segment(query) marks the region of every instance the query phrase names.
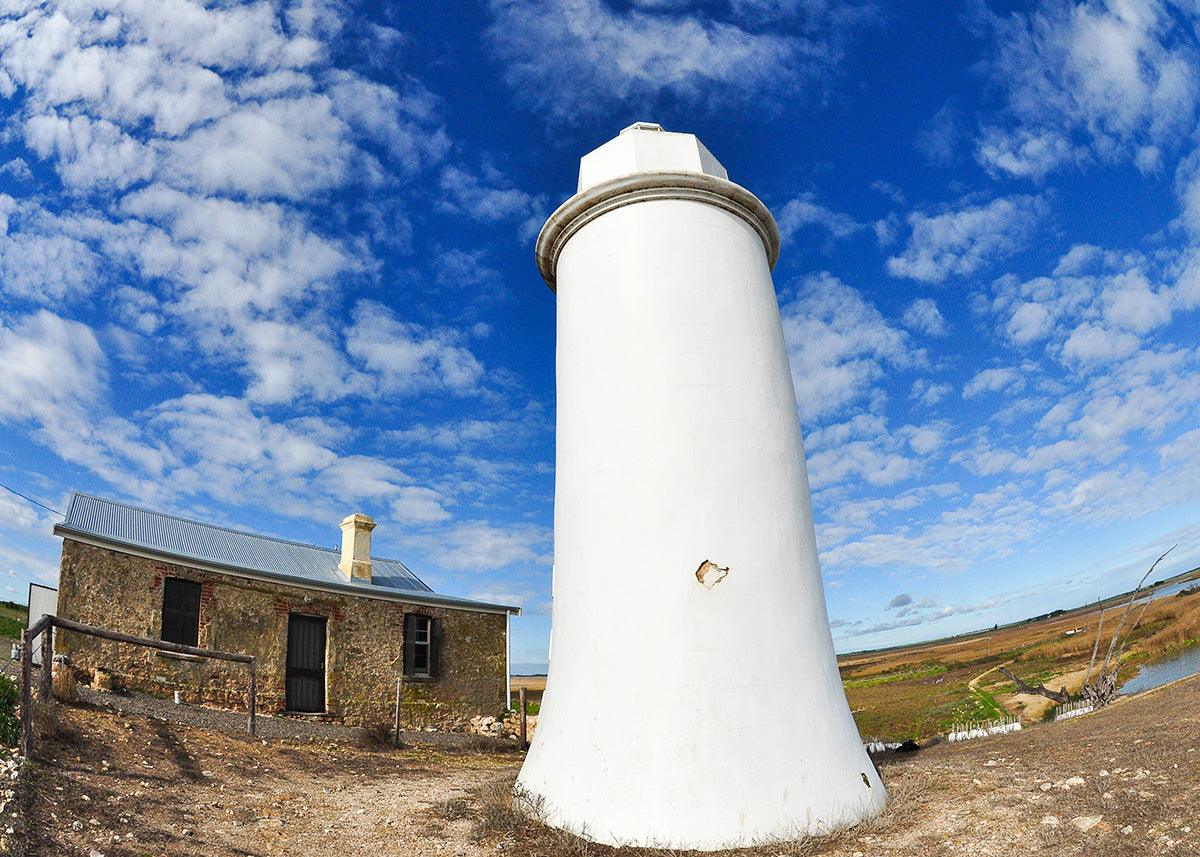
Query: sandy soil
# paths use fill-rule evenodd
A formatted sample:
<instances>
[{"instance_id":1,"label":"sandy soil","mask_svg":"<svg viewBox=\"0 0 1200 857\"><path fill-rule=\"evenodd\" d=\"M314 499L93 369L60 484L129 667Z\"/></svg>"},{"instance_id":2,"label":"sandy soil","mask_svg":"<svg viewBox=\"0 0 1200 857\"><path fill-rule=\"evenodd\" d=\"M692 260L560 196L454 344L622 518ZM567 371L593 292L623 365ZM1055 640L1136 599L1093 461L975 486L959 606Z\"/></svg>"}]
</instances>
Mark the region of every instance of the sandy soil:
<instances>
[{"instance_id":1,"label":"sandy soil","mask_svg":"<svg viewBox=\"0 0 1200 857\"><path fill-rule=\"evenodd\" d=\"M118 716L96 707L59 705L53 723L43 725L35 758L22 780L24 849L13 847L17 855L131 855L375 855L494 855L494 848L470 840L470 820L447 819L447 808L480 786L509 775L521 763L515 751L501 755L427 747L369 749L354 743L252 739L248 736L207 731L135 715ZM430 817L427 810L440 804L441 810Z\"/></svg>"},{"instance_id":2,"label":"sandy soil","mask_svg":"<svg viewBox=\"0 0 1200 857\"><path fill-rule=\"evenodd\" d=\"M26 767L18 788L19 817L0 818L0 825L14 826L12 853L24 855L219 855L531 855L668 853L584 847L533 825L506 822L494 803L520 767L520 753L494 755L465 749L422 747L397 750L336 741L258 740L89 707L60 706L44 722L35 764ZM872 855L1200 855L1200 678L1118 703L1093 715L972 742L945 744L881 760L880 767L892 799L880 818L831 839L756 848L748 855L807 854L865 857Z\"/></svg>"}]
</instances>

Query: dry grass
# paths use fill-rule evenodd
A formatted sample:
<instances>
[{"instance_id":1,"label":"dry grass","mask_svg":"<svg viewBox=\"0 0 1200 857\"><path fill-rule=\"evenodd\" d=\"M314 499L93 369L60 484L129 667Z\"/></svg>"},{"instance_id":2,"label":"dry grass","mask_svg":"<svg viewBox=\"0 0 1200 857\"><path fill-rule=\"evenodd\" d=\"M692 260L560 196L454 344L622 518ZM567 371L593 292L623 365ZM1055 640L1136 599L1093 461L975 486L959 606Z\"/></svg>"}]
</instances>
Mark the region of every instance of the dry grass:
<instances>
[{"instance_id":1,"label":"dry grass","mask_svg":"<svg viewBox=\"0 0 1200 857\"><path fill-rule=\"evenodd\" d=\"M1179 595L1157 601L1148 608L1141 625L1153 627L1153 631L1137 643L1137 653L1149 659L1157 659L1197 643L1200 639L1200 592L1186 595Z\"/></svg>"},{"instance_id":2,"label":"dry grass","mask_svg":"<svg viewBox=\"0 0 1200 857\"><path fill-rule=\"evenodd\" d=\"M394 732L386 726L377 726L360 727L356 736L356 745L361 749L371 751L379 751L402 747L402 743L396 741Z\"/></svg>"},{"instance_id":3,"label":"dry grass","mask_svg":"<svg viewBox=\"0 0 1200 857\"><path fill-rule=\"evenodd\" d=\"M1057 690L1073 674L1081 675L1088 666L1100 621L1100 609L1089 607L1048 619L964 638L893 650L843 656L839 661L847 696L861 735L891 740L926 737L945 732L961 722L994 718L993 701L1007 712L1038 720L1044 707L1032 706L1026 711L1027 697L1018 697L1012 684L997 671L1005 664L1031 685L1042 683ZM1144 662L1166 657L1200 641L1200 592L1156 599L1148 607L1131 633L1123 657L1124 662ZM1102 662L1125 607L1124 601L1106 606L1097 661ZM1140 605L1128 614L1126 627L1139 618Z\"/></svg>"},{"instance_id":4,"label":"dry grass","mask_svg":"<svg viewBox=\"0 0 1200 857\"><path fill-rule=\"evenodd\" d=\"M647 847L616 847L599 844L542 823L536 805L528 812L523 811L514 792L515 774L495 781L477 790L469 799L475 814L473 833L475 840L506 845L508 850L526 857L706 857L713 852ZM889 785L888 804L881 814L850 829L823 836L812 836L790 841L772 841L751 847L720 851L722 857L803 857L835 851L862 837L891 834L912 824L919 811L920 801L911 783L900 781ZM464 817L460 802L448 802L446 806L435 807L433 812L447 821Z\"/></svg>"}]
</instances>

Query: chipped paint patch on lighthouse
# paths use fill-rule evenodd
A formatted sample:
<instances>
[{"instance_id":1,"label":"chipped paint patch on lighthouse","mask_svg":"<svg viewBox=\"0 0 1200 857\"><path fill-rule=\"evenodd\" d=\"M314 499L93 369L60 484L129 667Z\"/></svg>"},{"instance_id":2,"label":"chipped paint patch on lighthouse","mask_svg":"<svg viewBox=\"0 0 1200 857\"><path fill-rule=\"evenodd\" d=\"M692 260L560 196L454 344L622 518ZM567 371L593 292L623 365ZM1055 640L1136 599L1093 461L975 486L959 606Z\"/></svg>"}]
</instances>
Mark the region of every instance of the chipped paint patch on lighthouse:
<instances>
[{"instance_id":1,"label":"chipped paint patch on lighthouse","mask_svg":"<svg viewBox=\"0 0 1200 857\"><path fill-rule=\"evenodd\" d=\"M729 567L721 567L706 559L698 568L695 574L698 581L706 588L710 590L728 575L729 571Z\"/></svg>"}]
</instances>

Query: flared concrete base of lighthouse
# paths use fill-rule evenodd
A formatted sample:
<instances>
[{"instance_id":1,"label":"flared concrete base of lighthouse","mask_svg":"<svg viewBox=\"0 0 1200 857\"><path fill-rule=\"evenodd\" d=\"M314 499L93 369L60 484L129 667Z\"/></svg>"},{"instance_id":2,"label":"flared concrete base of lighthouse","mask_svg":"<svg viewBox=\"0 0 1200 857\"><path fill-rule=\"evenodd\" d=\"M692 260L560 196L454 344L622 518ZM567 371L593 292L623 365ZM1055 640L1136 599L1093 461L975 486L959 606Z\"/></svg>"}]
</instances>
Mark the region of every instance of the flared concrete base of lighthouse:
<instances>
[{"instance_id":1,"label":"flared concrete base of lighthouse","mask_svg":"<svg viewBox=\"0 0 1200 857\"><path fill-rule=\"evenodd\" d=\"M605 844L713 850L795 838L853 824L883 808L886 793L862 745L841 687L824 602L795 397L770 270L780 246L775 223L761 201L726 178L725 170L695 137L640 123L582 159L579 191L550 218L538 242L539 267L558 295L558 386L554 599L550 669L536 736L518 779L517 793L525 808L550 824Z\"/></svg>"}]
</instances>

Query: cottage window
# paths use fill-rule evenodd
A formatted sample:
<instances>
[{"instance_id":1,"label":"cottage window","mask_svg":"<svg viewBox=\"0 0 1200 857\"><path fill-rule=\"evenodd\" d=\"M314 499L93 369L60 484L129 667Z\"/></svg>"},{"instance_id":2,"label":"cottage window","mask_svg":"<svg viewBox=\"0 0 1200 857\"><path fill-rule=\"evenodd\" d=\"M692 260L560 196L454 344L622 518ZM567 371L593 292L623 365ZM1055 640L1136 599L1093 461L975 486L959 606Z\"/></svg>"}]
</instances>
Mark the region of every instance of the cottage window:
<instances>
[{"instance_id":1,"label":"cottage window","mask_svg":"<svg viewBox=\"0 0 1200 857\"><path fill-rule=\"evenodd\" d=\"M406 678L421 680L436 680L440 673L440 652L441 620L422 614L410 613L404 615L404 674Z\"/></svg>"},{"instance_id":2,"label":"cottage window","mask_svg":"<svg viewBox=\"0 0 1200 857\"><path fill-rule=\"evenodd\" d=\"M191 646L198 646L198 636L201 594L201 583L175 578L165 578L164 583L161 640Z\"/></svg>"}]
</instances>

